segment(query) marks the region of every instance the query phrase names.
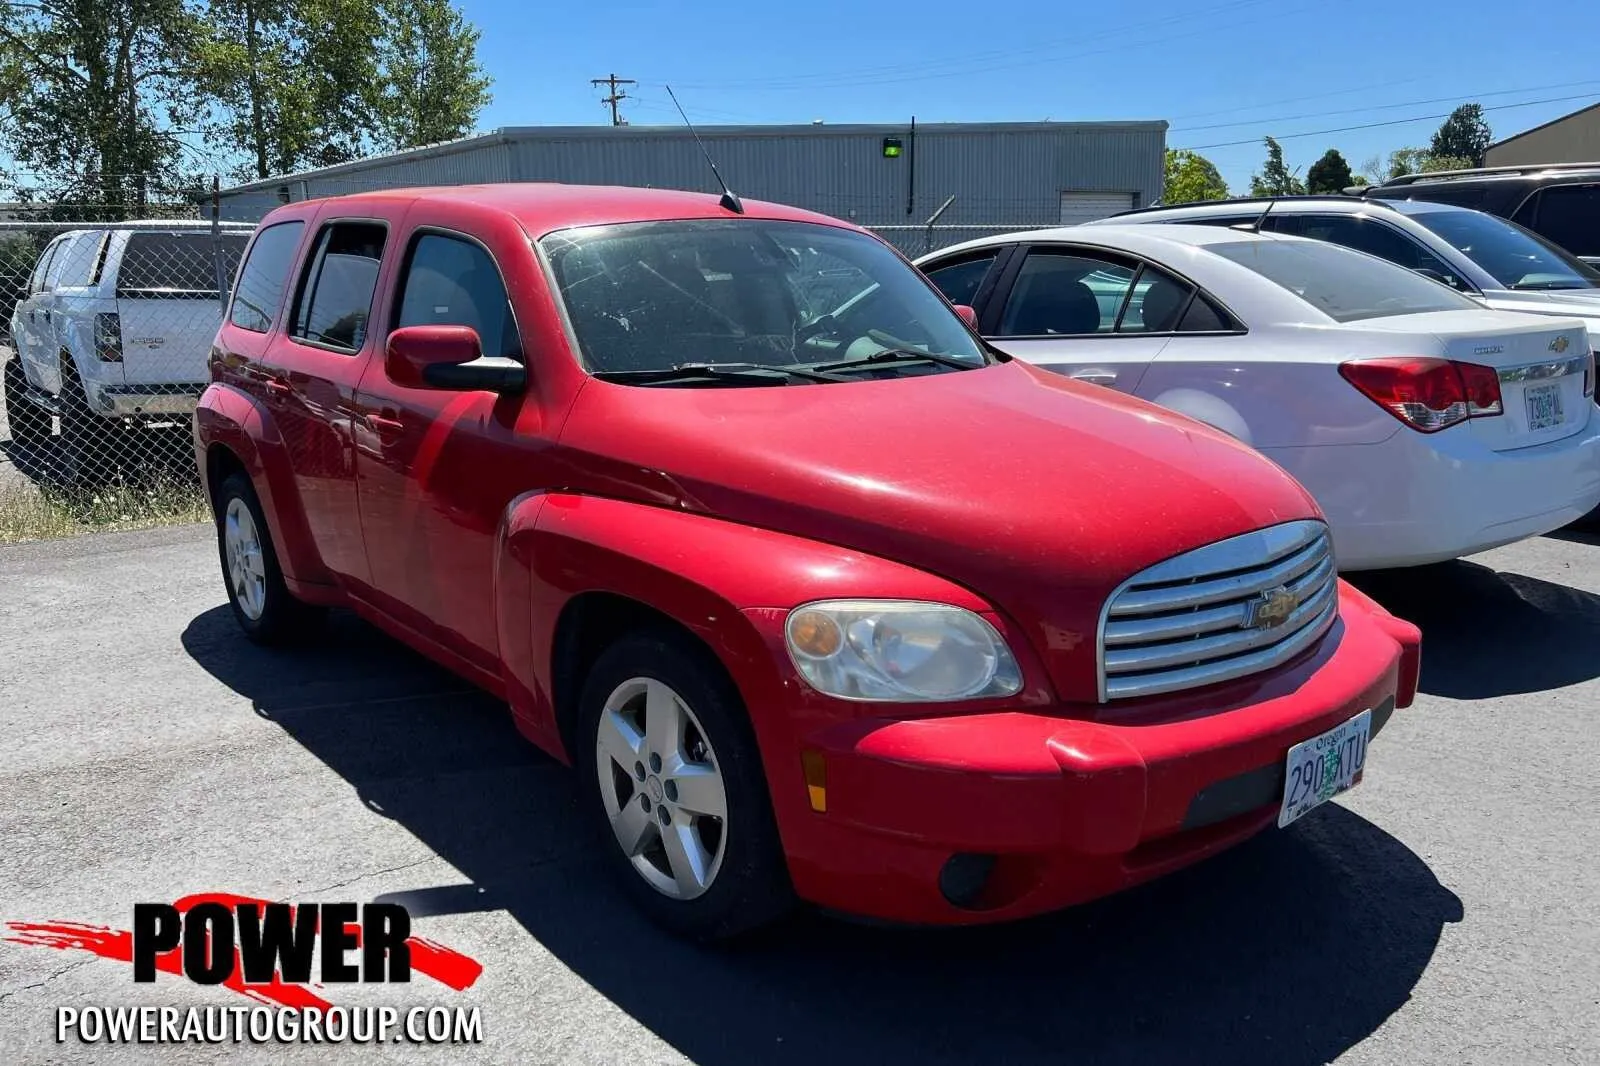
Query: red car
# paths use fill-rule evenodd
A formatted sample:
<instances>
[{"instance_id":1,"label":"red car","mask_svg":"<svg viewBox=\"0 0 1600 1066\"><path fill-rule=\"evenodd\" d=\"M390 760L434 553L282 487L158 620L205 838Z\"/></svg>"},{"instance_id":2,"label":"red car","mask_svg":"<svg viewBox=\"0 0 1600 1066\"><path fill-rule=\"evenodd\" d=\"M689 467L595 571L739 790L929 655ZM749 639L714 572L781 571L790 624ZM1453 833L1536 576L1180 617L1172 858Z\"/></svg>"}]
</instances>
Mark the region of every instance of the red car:
<instances>
[{"instance_id":1,"label":"red car","mask_svg":"<svg viewBox=\"0 0 1600 1066\"><path fill-rule=\"evenodd\" d=\"M690 936L725 936L775 918L797 899L855 914L915 923L991 922L1061 908L1173 870L1307 811L1360 778L1369 738L1416 692L1420 634L1337 579L1325 526L1311 497L1275 465L1222 433L1138 400L1035 369L985 346L964 320L895 250L857 227L787 207L683 192L529 184L389 191L299 203L273 210L253 237L215 344L194 430L233 609L246 635L263 642L303 636L321 608L342 605L504 699L530 741L578 768L623 883L655 918Z\"/></svg>"}]
</instances>

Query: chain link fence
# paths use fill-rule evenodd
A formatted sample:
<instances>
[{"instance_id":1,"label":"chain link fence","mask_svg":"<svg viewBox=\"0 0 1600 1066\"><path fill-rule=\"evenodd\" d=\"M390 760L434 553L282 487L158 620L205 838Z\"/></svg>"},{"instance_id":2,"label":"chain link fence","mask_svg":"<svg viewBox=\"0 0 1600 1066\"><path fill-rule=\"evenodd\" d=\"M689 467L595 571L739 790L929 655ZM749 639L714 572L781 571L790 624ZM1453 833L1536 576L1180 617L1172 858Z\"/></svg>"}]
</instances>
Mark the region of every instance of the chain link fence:
<instances>
[{"instance_id":1,"label":"chain link fence","mask_svg":"<svg viewBox=\"0 0 1600 1066\"><path fill-rule=\"evenodd\" d=\"M4 359L3 406L0 440L13 466L38 483L68 487L135 481L193 466L187 455L189 419L207 378L206 361L226 295L252 226L173 218L112 222L55 219L0 222L0 358Z\"/></svg>"}]
</instances>

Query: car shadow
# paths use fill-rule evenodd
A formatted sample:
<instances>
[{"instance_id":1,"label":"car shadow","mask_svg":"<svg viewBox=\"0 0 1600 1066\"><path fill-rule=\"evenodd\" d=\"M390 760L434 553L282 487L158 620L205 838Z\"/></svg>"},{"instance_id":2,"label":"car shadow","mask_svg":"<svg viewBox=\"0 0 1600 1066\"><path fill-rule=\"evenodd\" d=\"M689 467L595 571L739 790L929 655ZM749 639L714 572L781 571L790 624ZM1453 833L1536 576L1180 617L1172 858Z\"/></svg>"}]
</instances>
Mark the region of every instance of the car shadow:
<instances>
[{"instance_id":1,"label":"car shadow","mask_svg":"<svg viewBox=\"0 0 1600 1066\"><path fill-rule=\"evenodd\" d=\"M1600 595L1521 574L1501 572L1474 562L1461 560L1405 570L1364 572L1343 576L1394 614L1418 625L1423 634L1420 691L1459 700L1477 700L1560 688L1600 677Z\"/></svg>"},{"instance_id":2,"label":"car shadow","mask_svg":"<svg viewBox=\"0 0 1600 1066\"><path fill-rule=\"evenodd\" d=\"M1405 1003L1436 948L1444 925L1462 919L1462 905L1414 852L1373 824L1335 804L1178 875L1059 915L1009 926L971 930L903 930L863 926L805 913L754 939L721 949L687 945L656 930L631 907L597 861L599 840L580 816L577 775L534 749L517 735L505 707L352 617L336 612L324 639L303 650L265 651L239 637L227 607L195 617L181 637L190 656L352 785L366 806L395 820L470 880L392 896L418 915L504 909L579 977L686 1056L707 1066L771 1064L870 1066L893 1062L1321 1064L1361 1041Z\"/></svg>"}]
</instances>

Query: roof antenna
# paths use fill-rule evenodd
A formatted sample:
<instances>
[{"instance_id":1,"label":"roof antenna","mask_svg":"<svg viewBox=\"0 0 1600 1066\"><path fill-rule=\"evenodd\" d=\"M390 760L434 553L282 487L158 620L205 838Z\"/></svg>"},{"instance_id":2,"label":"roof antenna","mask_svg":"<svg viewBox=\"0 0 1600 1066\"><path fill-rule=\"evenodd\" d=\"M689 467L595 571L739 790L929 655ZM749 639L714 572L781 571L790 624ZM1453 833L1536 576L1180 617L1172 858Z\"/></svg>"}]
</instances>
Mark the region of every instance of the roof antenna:
<instances>
[{"instance_id":1,"label":"roof antenna","mask_svg":"<svg viewBox=\"0 0 1600 1066\"><path fill-rule=\"evenodd\" d=\"M665 89L689 130L694 137L722 190L720 205L731 212L744 214L742 203L729 187L720 174L713 159L698 135L669 85Z\"/></svg>"},{"instance_id":2,"label":"roof antenna","mask_svg":"<svg viewBox=\"0 0 1600 1066\"><path fill-rule=\"evenodd\" d=\"M1265 208L1253 222L1237 225L1231 228L1243 231L1259 233L1264 222L1276 202L1275 198L1269 200Z\"/></svg>"}]
</instances>

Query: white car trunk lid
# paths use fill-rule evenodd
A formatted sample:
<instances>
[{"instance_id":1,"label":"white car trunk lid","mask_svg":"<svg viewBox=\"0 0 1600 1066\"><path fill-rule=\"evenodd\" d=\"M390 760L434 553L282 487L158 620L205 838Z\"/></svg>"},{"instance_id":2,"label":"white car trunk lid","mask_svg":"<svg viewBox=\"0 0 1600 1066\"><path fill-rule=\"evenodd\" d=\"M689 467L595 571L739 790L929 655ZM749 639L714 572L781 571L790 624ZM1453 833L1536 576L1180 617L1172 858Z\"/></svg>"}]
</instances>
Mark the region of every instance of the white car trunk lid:
<instances>
[{"instance_id":1,"label":"white car trunk lid","mask_svg":"<svg viewBox=\"0 0 1600 1066\"><path fill-rule=\"evenodd\" d=\"M1437 355L1458 362L1490 367L1498 371L1502 406L1501 415L1472 418L1467 425L1491 448L1502 451L1545 444L1575 434L1587 426L1595 400L1585 392L1592 372L1590 338L1582 321L1506 312L1453 311L1366 320L1358 324L1360 328L1395 333L1396 354Z\"/></svg>"}]
</instances>

